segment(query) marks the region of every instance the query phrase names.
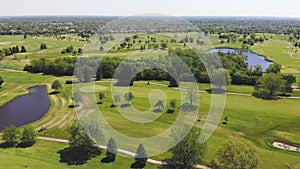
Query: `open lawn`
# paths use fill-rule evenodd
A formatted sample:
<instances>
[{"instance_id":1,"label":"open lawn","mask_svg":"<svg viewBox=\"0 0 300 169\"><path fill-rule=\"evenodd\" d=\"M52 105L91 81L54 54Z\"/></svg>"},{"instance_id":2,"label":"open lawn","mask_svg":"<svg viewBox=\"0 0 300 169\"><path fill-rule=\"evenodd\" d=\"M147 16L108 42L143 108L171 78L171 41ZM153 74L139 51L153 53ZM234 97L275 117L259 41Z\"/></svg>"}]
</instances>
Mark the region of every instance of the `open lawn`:
<instances>
[{"instance_id":1,"label":"open lawn","mask_svg":"<svg viewBox=\"0 0 300 169\"><path fill-rule=\"evenodd\" d=\"M68 165L64 163L59 163L60 157L59 150L63 150L65 148L69 145L65 143L54 143L52 142L39 140L33 147L27 148L18 148L0 149L0 168L3 169L8 169L6 168L15 169L25 168L34 169L38 168L51 169L64 169L68 168L75 169L82 168L86 169L93 168L114 169L118 168L122 169L126 169L130 168L130 166L134 161L134 159L121 156L117 156L115 162L107 164L105 163L100 163L101 159L105 157L105 150L101 150L101 155L88 161L86 164L80 165ZM158 166L148 163L147 163L145 169L154 169Z\"/></svg>"}]
</instances>

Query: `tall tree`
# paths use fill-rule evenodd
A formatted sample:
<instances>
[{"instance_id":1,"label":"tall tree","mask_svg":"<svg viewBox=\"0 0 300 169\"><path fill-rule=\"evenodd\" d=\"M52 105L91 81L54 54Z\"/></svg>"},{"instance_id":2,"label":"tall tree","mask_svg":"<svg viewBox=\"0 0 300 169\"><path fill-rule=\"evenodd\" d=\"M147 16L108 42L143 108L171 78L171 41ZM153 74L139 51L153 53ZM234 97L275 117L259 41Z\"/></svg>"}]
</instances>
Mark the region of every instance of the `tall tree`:
<instances>
[{"instance_id":1,"label":"tall tree","mask_svg":"<svg viewBox=\"0 0 300 169\"><path fill-rule=\"evenodd\" d=\"M171 100L170 105L170 106L172 109L174 111L176 107L176 102L177 102L175 99Z\"/></svg>"},{"instance_id":2,"label":"tall tree","mask_svg":"<svg viewBox=\"0 0 300 169\"><path fill-rule=\"evenodd\" d=\"M111 137L107 146L107 150L106 155L111 161L114 161L117 154L117 146L114 139L112 138Z\"/></svg>"},{"instance_id":3,"label":"tall tree","mask_svg":"<svg viewBox=\"0 0 300 169\"><path fill-rule=\"evenodd\" d=\"M105 98L105 94L102 92L99 93L100 104L103 104L103 99Z\"/></svg>"},{"instance_id":4,"label":"tall tree","mask_svg":"<svg viewBox=\"0 0 300 169\"><path fill-rule=\"evenodd\" d=\"M201 163L205 153L206 145L199 142L199 137L200 133L201 132L196 129L192 129L190 132L181 142L171 149L172 154L173 154L171 158L166 162L169 164L161 168L168 169L190 169L194 168L194 166L200 163ZM188 132L188 128L184 128L182 129L178 129L172 132L172 137L174 137L174 140L180 141L181 137L187 132Z\"/></svg>"},{"instance_id":5,"label":"tall tree","mask_svg":"<svg viewBox=\"0 0 300 169\"><path fill-rule=\"evenodd\" d=\"M145 166L146 164L146 162L148 158L144 147L143 144L139 144L135 157L135 160L136 164L140 165L141 166Z\"/></svg>"},{"instance_id":6,"label":"tall tree","mask_svg":"<svg viewBox=\"0 0 300 169\"><path fill-rule=\"evenodd\" d=\"M62 87L62 85L59 80L55 80L52 84L51 87L52 89L57 91L58 93L59 91Z\"/></svg>"},{"instance_id":7,"label":"tall tree","mask_svg":"<svg viewBox=\"0 0 300 169\"><path fill-rule=\"evenodd\" d=\"M258 162L257 155L255 150L252 146L244 144L238 143L232 142L234 141L229 141L228 143L224 144L222 148L220 149L218 153L218 157L220 164L222 168L231 169L254 169L258 167Z\"/></svg>"},{"instance_id":8,"label":"tall tree","mask_svg":"<svg viewBox=\"0 0 300 169\"><path fill-rule=\"evenodd\" d=\"M18 138L19 132L16 126L12 125L9 125L11 126L5 128L3 132L2 139L7 146L9 147L13 147L17 145L18 143Z\"/></svg>"},{"instance_id":9,"label":"tall tree","mask_svg":"<svg viewBox=\"0 0 300 169\"><path fill-rule=\"evenodd\" d=\"M271 65L267 68L266 73L280 73L281 69L281 65L280 65L276 63Z\"/></svg>"},{"instance_id":10,"label":"tall tree","mask_svg":"<svg viewBox=\"0 0 300 169\"><path fill-rule=\"evenodd\" d=\"M281 75L273 73L267 73L263 75L259 80L259 84L260 84L262 89L265 90L267 90L269 92L270 96L273 96L275 92L280 90L282 86L283 82L283 80L281 76Z\"/></svg>"},{"instance_id":11,"label":"tall tree","mask_svg":"<svg viewBox=\"0 0 300 169\"><path fill-rule=\"evenodd\" d=\"M118 104L121 100L119 95L115 95L114 98L115 106L118 106Z\"/></svg>"},{"instance_id":12,"label":"tall tree","mask_svg":"<svg viewBox=\"0 0 300 169\"><path fill-rule=\"evenodd\" d=\"M81 125L78 121L77 121L73 123L69 130L70 135L69 142L70 147L73 148L84 149L82 150L88 151L94 147L93 144L93 142L83 129Z\"/></svg>"},{"instance_id":13,"label":"tall tree","mask_svg":"<svg viewBox=\"0 0 300 169\"><path fill-rule=\"evenodd\" d=\"M23 147L28 147L34 145L36 142L36 136L37 138L36 132L35 132L33 127L26 127L22 130L24 131L22 132L20 141L21 141L20 145Z\"/></svg>"},{"instance_id":14,"label":"tall tree","mask_svg":"<svg viewBox=\"0 0 300 169\"><path fill-rule=\"evenodd\" d=\"M129 103L127 104L130 104L130 102L134 97L132 93L130 92L126 92L124 95L125 100Z\"/></svg>"}]
</instances>

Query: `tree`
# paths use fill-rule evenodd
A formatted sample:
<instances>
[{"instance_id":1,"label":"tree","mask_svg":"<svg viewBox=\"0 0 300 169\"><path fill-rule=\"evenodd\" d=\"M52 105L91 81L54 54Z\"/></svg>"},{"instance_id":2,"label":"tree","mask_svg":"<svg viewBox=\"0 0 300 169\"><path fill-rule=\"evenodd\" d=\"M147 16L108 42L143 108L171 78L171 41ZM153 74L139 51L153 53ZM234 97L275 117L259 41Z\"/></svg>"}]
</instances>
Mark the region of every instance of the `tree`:
<instances>
[{"instance_id":1,"label":"tree","mask_svg":"<svg viewBox=\"0 0 300 169\"><path fill-rule=\"evenodd\" d=\"M100 104L103 104L102 100L105 98L105 94L101 92L99 94Z\"/></svg>"},{"instance_id":2,"label":"tree","mask_svg":"<svg viewBox=\"0 0 300 169\"><path fill-rule=\"evenodd\" d=\"M257 157L256 152L252 146L244 144L238 143L232 142L234 141L229 141L228 143L224 144L222 148L220 149L218 153L218 157L220 164L222 168L231 169L254 169L258 167L258 161Z\"/></svg>"},{"instance_id":3,"label":"tree","mask_svg":"<svg viewBox=\"0 0 300 169\"><path fill-rule=\"evenodd\" d=\"M227 77L225 71L221 69L219 69L214 71L213 72L213 77L212 75L211 79L212 85L213 83L216 87L220 88L226 85L227 83L228 78Z\"/></svg>"},{"instance_id":4,"label":"tree","mask_svg":"<svg viewBox=\"0 0 300 169\"><path fill-rule=\"evenodd\" d=\"M117 146L114 139L112 138L111 137L107 146L107 147L106 151L107 149L106 156L112 161L114 161L117 154Z\"/></svg>"},{"instance_id":5,"label":"tree","mask_svg":"<svg viewBox=\"0 0 300 169\"><path fill-rule=\"evenodd\" d=\"M25 46L21 46L21 53L26 53L27 52Z\"/></svg>"},{"instance_id":6,"label":"tree","mask_svg":"<svg viewBox=\"0 0 300 169\"><path fill-rule=\"evenodd\" d=\"M4 141L5 145L9 147L13 147L17 145L18 141L18 138L19 132L16 126L12 125L9 125L11 126L5 128L3 132L2 139Z\"/></svg>"},{"instance_id":7,"label":"tree","mask_svg":"<svg viewBox=\"0 0 300 169\"><path fill-rule=\"evenodd\" d=\"M76 148L88 151L89 150L94 147L93 144L93 142L83 129L83 128L78 121L77 121L73 123L69 130L70 136L69 140L69 144L71 148Z\"/></svg>"},{"instance_id":8,"label":"tree","mask_svg":"<svg viewBox=\"0 0 300 169\"><path fill-rule=\"evenodd\" d=\"M171 100L170 105L170 106L172 109L174 111L176 107L176 102L177 102L175 99Z\"/></svg>"},{"instance_id":9,"label":"tree","mask_svg":"<svg viewBox=\"0 0 300 169\"><path fill-rule=\"evenodd\" d=\"M90 67L85 65L82 70L83 80L85 82L90 82L92 79L93 73L93 69Z\"/></svg>"},{"instance_id":10,"label":"tree","mask_svg":"<svg viewBox=\"0 0 300 169\"><path fill-rule=\"evenodd\" d=\"M261 65L256 65L255 68L252 73L253 76L262 76L263 74L263 69Z\"/></svg>"},{"instance_id":11,"label":"tree","mask_svg":"<svg viewBox=\"0 0 300 169\"><path fill-rule=\"evenodd\" d=\"M164 107L164 104L162 100L157 100L159 101L155 104L156 105L154 106L159 108L157 109L161 111Z\"/></svg>"},{"instance_id":12,"label":"tree","mask_svg":"<svg viewBox=\"0 0 300 169\"><path fill-rule=\"evenodd\" d=\"M40 50L42 50L47 49L47 48L46 44L42 43L40 46Z\"/></svg>"},{"instance_id":13,"label":"tree","mask_svg":"<svg viewBox=\"0 0 300 169\"><path fill-rule=\"evenodd\" d=\"M115 95L114 98L115 106L117 107L119 102L121 101L120 96L119 95Z\"/></svg>"},{"instance_id":14,"label":"tree","mask_svg":"<svg viewBox=\"0 0 300 169\"><path fill-rule=\"evenodd\" d=\"M124 95L125 100L129 103L127 104L130 104L130 102L134 97L132 93L130 92L126 92Z\"/></svg>"},{"instance_id":15,"label":"tree","mask_svg":"<svg viewBox=\"0 0 300 169\"><path fill-rule=\"evenodd\" d=\"M265 74L260 78L258 83L260 84L262 89L265 90L267 90L269 92L270 96L273 96L275 92L280 90L283 83L283 79L282 79L281 75L273 73L267 73Z\"/></svg>"},{"instance_id":16,"label":"tree","mask_svg":"<svg viewBox=\"0 0 300 169\"><path fill-rule=\"evenodd\" d=\"M189 104L192 105L193 105L193 101L195 100L198 93L196 92L199 92L194 89L190 89L189 91L188 89L187 95L188 101L189 99Z\"/></svg>"},{"instance_id":17,"label":"tree","mask_svg":"<svg viewBox=\"0 0 300 169\"><path fill-rule=\"evenodd\" d=\"M59 91L62 87L62 85L59 80L56 80L52 83L51 88L54 90L56 90L56 92L60 92Z\"/></svg>"},{"instance_id":18,"label":"tree","mask_svg":"<svg viewBox=\"0 0 300 169\"><path fill-rule=\"evenodd\" d=\"M276 63L271 65L267 68L266 73L280 73L281 69L281 65L280 65Z\"/></svg>"},{"instance_id":19,"label":"tree","mask_svg":"<svg viewBox=\"0 0 300 169\"><path fill-rule=\"evenodd\" d=\"M163 48L165 50L168 46L169 45L165 42L161 43L162 50Z\"/></svg>"},{"instance_id":20,"label":"tree","mask_svg":"<svg viewBox=\"0 0 300 169\"><path fill-rule=\"evenodd\" d=\"M100 65L97 70L96 75L96 80L99 81L103 78L103 73L101 65Z\"/></svg>"},{"instance_id":21,"label":"tree","mask_svg":"<svg viewBox=\"0 0 300 169\"><path fill-rule=\"evenodd\" d=\"M21 145L23 147L29 147L35 144L36 142L36 136L37 138L36 132L35 132L33 127L25 127L23 130L21 137L20 141L21 140L20 146Z\"/></svg>"},{"instance_id":22,"label":"tree","mask_svg":"<svg viewBox=\"0 0 300 169\"><path fill-rule=\"evenodd\" d=\"M0 88L4 82L3 78L0 76Z\"/></svg>"},{"instance_id":23,"label":"tree","mask_svg":"<svg viewBox=\"0 0 300 169\"><path fill-rule=\"evenodd\" d=\"M78 104L78 103L81 99L81 95L79 93L75 92L74 91L72 99L75 103L75 108Z\"/></svg>"},{"instance_id":24,"label":"tree","mask_svg":"<svg viewBox=\"0 0 300 169\"><path fill-rule=\"evenodd\" d=\"M282 75L283 80L282 89L283 94L286 94L288 92L293 92L292 88L292 84L296 82L296 77L292 75L288 74L290 75Z\"/></svg>"},{"instance_id":25,"label":"tree","mask_svg":"<svg viewBox=\"0 0 300 169\"><path fill-rule=\"evenodd\" d=\"M146 162L148 158L144 147L143 144L139 144L135 157L135 163L139 166L144 166L142 167L141 167L142 169L146 164Z\"/></svg>"},{"instance_id":26,"label":"tree","mask_svg":"<svg viewBox=\"0 0 300 169\"><path fill-rule=\"evenodd\" d=\"M201 132L196 129L192 129L191 131L181 142L171 149L172 155L171 159L168 160L168 165L162 168L169 169L190 169L194 168L194 166L200 163L201 163L205 153L206 145L199 142L199 137L200 133ZM178 130L178 129L172 132L172 137L176 140L180 139L180 136L183 136L187 131L188 133L188 128L184 128L180 130Z\"/></svg>"}]
</instances>

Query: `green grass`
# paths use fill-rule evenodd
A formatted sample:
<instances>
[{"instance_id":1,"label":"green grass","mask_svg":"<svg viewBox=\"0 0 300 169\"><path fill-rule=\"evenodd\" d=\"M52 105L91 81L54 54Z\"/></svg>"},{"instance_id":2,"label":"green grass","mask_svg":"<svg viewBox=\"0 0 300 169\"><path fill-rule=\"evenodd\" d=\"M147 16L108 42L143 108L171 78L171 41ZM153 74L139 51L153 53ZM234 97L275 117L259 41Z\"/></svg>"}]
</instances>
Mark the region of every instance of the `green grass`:
<instances>
[{"instance_id":1,"label":"green grass","mask_svg":"<svg viewBox=\"0 0 300 169\"><path fill-rule=\"evenodd\" d=\"M56 143L47 141L43 141L39 140L33 147L27 148L16 148L0 149L0 168L5 169L9 168L12 169L16 169L25 168L34 169L43 167L45 169L54 169L52 168L60 169L64 169L69 168L73 169L82 168L86 169L93 168L113 169L117 168L124 169L130 168L130 166L134 161L133 157L117 156L116 161L112 163L107 164L101 163L101 159L105 157L105 150L102 150L101 155L88 161L86 164L80 165L72 165L70 166L64 163L59 162L60 158L57 152L69 146L68 144L62 143ZM153 169L158 167L147 162L146 169Z\"/></svg>"},{"instance_id":2,"label":"green grass","mask_svg":"<svg viewBox=\"0 0 300 169\"><path fill-rule=\"evenodd\" d=\"M270 101L260 99L249 96L227 95L226 106L222 119L226 116L229 118L229 125L224 125L220 124L215 132L207 143L208 147L207 154L204 160L204 164L215 158L218 150L229 139L250 144L257 150L260 164L260 168L284 168L286 164L300 166L299 154L273 148L267 145L266 140L277 140L288 143L300 145L300 128L299 124L300 118L299 109L300 99L282 99ZM154 136L164 131L170 127L178 116L179 111L178 107L174 114L163 113L158 116L152 112L151 102L148 98L150 93L154 90L159 90L163 92L167 99L167 109L171 99L176 99L179 106L181 100L179 91L161 86L155 85L154 83L168 85L168 82L162 81L150 81L150 85L146 85L147 82L137 82L129 89L135 96L132 103L137 110L144 111L139 115L129 108L122 109L123 113L132 118L154 118L154 122L143 124L128 120L119 113L116 108L111 108L112 101L111 90L111 84L108 82L96 82L95 91L97 95L93 95L94 89L89 83L79 89L88 96L92 96L97 98L95 102L87 103L90 105L99 106L102 114L110 125L119 132L128 136L137 137L147 137ZM37 129L41 127L46 127L49 129L40 134L44 136L54 137L68 139L67 127L76 119L76 115L73 109L67 107L72 104L71 95L72 86L64 84L65 80L70 80L72 77L61 77L45 76L38 74L34 74L15 72L0 71L0 76L2 76L5 82L0 91L0 106L18 96L28 93L27 88L38 85L46 85L49 93L51 91L50 86L53 81L57 79L61 81L64 85L60 94L49 96L51 102L51 106L47 115L40 120L31 124ZM30 168L36 168L42 165L46 168L127 168L133 162L133 158L129 159L120 156L115 163L109 164L100 164L99 162L103 155L91 160L87 164L80 166L68 166L59 162L59 157L57 151L67 146L66 144L39 141L34 147L26 149L0 149L0 168L3 166L10 168L22 168L27 165ZM275 36L267 42L256 44L251 50L260 54L268 56L267 58L285 66L283 72L299 75L299 59L297 54L293 59L287 52L291 47L287 42L286 36ZM45 54L38 54L39 45L42 43L43 36L32 45L27 48L33 51L31 56L28 55L29 60L33 58L46 57L54 58L61 57L60 50L72 43L77 43L79 47L82 43L75 41L63 41L57 46L49 44L49 50L53 48L53 53L44 50ZM202 121L194 125L201 128L204 123L211 104L211 95L205 92L200 94L200 113ZM244 86L228 85L226 91L234 93L251 94L255 89L251 86ZM19 70L24 63L19 63L26 60L24 55L24 59L15 61L11 61L9 57L0 63L2 65L7 64ZM103 92L107 97L103 100L104 104L100 105L95 104L98 99L98 92ZM122 51L119 53L109 53L109 56L115 56L126 57L133 54L129 52ZM143 52L132 52L138 55L150 57L154 56L152 50L147 50ZM5 45L14 45L2 43L12 41L11 37L0 37L0 49ZM152 158L162 160L171 156L170 152L166 152ZM217 39L212 39L213 44L217 46L232 47L240 47L236 44L228 44L218 45ZM199 89L203 91L212 87L208 84L198 84ZM121 104L125 103L123 89L118 91L121 98ZM154 92L154 104L158 98L163 98L163 95ZM296 96L300 96L300 91L296 91L291 95ZM158 167L148 163L147 167L152 168ZM130 145L132 149L136 149L137 145ZM178 34L177 37L179 39L185 36ZM15 41L22 43L21 37ZM158 50L158 55L166 51ZM140 38L146 38L144 34ZM165 38L162 35L157 38ZM59 41L53 38L53 42ZM31 39L32 43L36 39ZM22 57L19 53L17 57Z\"/></svg>"},{"instance_id":3,"label":"green grass","mask_svg":"<svg viewBox=\"0 0 300 169\"><path fill-rule=\"evenodd\" d=\"M20 53L5 57L3 61L0 62L0 68L6 68L22 70L26 64L29 64L32 59L43 58L56 58L70 56L73 54L61 54L61 50L67 47L72 45L76 51L80 48L83 48L84 44L83 42L79 41L78 37L70 35L65 35L70 38L70 42L68 39L64 40L59 40L54 37L43 37L45 36L38 37L34 37L28 36L28 38L24 40L23 36L0 36L0 49L5 48L14 47L12 46L17 46L21 49L21 46L25 46L27 51L26 53ZM40 50L40 45L44 42L47 46L47 50Z\"/></svg>"}]
</instances>

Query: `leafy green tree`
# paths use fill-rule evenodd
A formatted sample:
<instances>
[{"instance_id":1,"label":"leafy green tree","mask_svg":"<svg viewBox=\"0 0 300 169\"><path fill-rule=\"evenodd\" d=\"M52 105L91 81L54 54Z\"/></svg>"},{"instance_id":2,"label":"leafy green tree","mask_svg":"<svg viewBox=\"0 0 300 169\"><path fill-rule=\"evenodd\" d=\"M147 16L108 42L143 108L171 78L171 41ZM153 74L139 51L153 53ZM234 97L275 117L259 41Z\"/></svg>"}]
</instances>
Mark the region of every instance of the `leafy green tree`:
<instances>
[{"instance_id":1,"label":"leafy green tree","mask_svg":"<svg viewBox=\"0 0 300 169\"><path fill-rule=\"evenodd\" d=\"M280 65L276 63L271 65L267 68L266 73L280 73L281 69L281 65Z\"/></svg>"},{"instance_id":2,"label":"leafy green tree","mask_svg":"<svg viewBox=\"0 0 300 169\"><path fill-rule=\"evenodd\" d=\"M130 92L126 92L124 95L125 100L129 103L127 104L130 104L130 102L134 97L132 93Z\"/></svg>"},{"instance_id":3,"label":"leafy green tree","mask_svg":"<svg viewBox=\"0 0 300 169\"><path fill-rule=\"evenodd\" d=\"M139 144L136 154L135 159L136 164L140 165L141 166L145 166L146 164L146 162L148 158L144 147L143 144Z\"/></svg>"},{"instance_id":4,"label":"leafy green tree","mask_svg":"<svg viewBox=\"0 0 300 169\"><path fill-rule=\"evenodd\" d=\"M1 87L4 82L3 78L0 76L0 85Z\"/></svg>"},{"instance_id":5,"label":"leafy green tree","mask_svg":"<svg viewBox=\"0 0 300 169\"><path fill-rule=\"evenodd\" d=\"M259 80L259 84L261 85L260 88L264 89L262 90L267 90L269 92L270 96L273 96L276 91L280 91L281 88L284 81L283 80L281 76L281 75L273 73L267 73L263 75Z\"/></svg>"},{"instance_id":6,"label":"leafy green tree","mask_svg":"<svg viewBox=\"0 0 300 169\"><path fill-rule=\"evenodd\" d=\"M117 146L114 139L112 138L111 137L107 146L107 147L106 151L107 149L106 156L112 161L114 161L117 154Z\"/></svg>"},{"instance_id":7,"label":"leafy green tree","mask_svg":"<svg viewBox=\"0 0 300 169\"><path fill-rule=\"evenodd\" d=\"M172 101L171 99L170 106L172 109L173 110L175 110L177 101L174 99Z\"/></svg>"},{"instance_id":8,"label":"leafy green tree","mask_svg":"<svg viewBox=\"0 0 300 169\"><path fill-rule=\"evenodd\" d=\"M51 87L52 89L57 91L58 92L62 87L62 85L59 80L55 80L52 84Z\"/></svg>"},{"instance_id":9,"label":"leafy green tree","mask_svg":"<svg viewBox=\"0 0 300 169\"><path fill-rule=\"evenodd\" d=\"M29 147L35 144L36 142L36 136L37 138L36 132L35 132L33 127L25 127L23 130L22 134L21 135L20 141L21 141L20 145L23 147Z\"/></svg>"},{"instance_id":10,"label":"leafy green tree","mask_svg":"<svg viewBox=\"0 0 300 169\"><path fill-rule=\"evenodd\" d=\"M103 99L105 98L105 94L102 92L99 93L100 104L103 104Z\"/></svg>"},{"instance_id":11,"label":"leafy green tree","mask_svg":"<svg viewBox=\"0 0 300 169\"><path fill-rule=\"evenodd\" d=\"M69 144L71 148L75 148L82 149L88 151L94 147L93 142L83 129L81 125L78 121L77 121L73 123L69 130L70 136L69 140Z\"/></svg>"},{"instance_id":12,"label":"leafy green tree","mask_svg":"<svg viewBox=\"0 0 300 169\"><path fill-rule=\"evenodd\" d=\"M220 164L221 168L232 169L253 169L258 168L258 162L257 155L255 149L251 146L246 144L236 143L232 141L227 142L229 143L224 144L222 148L220 149L218 153L218 157Z\"/></svg>"},{"instance_id":13,"label":"leafy green tree","mask_svg":"<svg viewBox=\"0 0 300 169\"><path fill-rule=\"evenodd\" d=\"M3 132L2 139L4 142L6 146L11 147L17 146L18 142L18 138L19 132L16 126L13 125L9 125L11 126L5 128Z\"/></svg>"},{"instance_id":14,"label":"leafy green tree","mask_svg":"<svg viewBox=\"0 0 300 169\"><path fill-rule=\"evenodd\" d=\"M165 42L161 43L162 50L163 48L165 50L168 46L169 45Z\"/></svg>"},{"instance_id":15,"label":"leafy green tree","mask_svg":"<svg viewBox=\"0 0 300 169\"><path fill-rule=\"evenodd\" d=\"M252 73L253 76L262 76L263 74L263 69L261 65L256 65L255 68Z\"/></svg>"},{"instance_id":16,"label":"leafy green tree","mask_svg":"<svg viewBox=\"0 0 300 169\"><path fill-rule=\"evenodd\" d=\"M171 159L167 160L168 165L167 165L161 168L168 169L190 169L194 168L195 165L200 164L204 156L206 148L206 145L199 142L199 139L200 131L196 130L197 129L192 129L191 131L181 142L171 149L172 155ZM181 137L178 136L183 136L189 130L186 128L179 130L178 129L172 132L172 138L173 136L175 140L177 140Z\"/></svg>"}]
</instances>

